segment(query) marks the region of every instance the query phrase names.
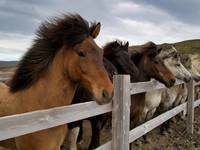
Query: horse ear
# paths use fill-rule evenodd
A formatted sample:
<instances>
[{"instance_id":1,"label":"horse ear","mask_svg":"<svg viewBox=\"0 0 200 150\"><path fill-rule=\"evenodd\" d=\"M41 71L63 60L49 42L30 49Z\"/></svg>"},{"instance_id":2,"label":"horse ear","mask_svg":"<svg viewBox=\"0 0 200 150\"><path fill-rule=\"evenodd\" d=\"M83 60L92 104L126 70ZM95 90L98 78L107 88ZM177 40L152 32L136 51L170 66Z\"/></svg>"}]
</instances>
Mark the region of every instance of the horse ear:
<instances>
[{"instance_id":1,"label":"horse ear","mask_svg":"<svg viewBox=\"0 0 200 150\"><path fill-rule=\"evenodd\" d=\"M125 46L128 50L129 44L128 40L127 43L126 42Z\"/></svg>"},{"instance_id":2,"label":"horse ear","mask_svg":"<svg viewBox=\"0 0 200 150\"><path fill-rule=\"evenodd\" d=\"M90 35L94 40L98 35L100 31L101 25L99 21L91 30Z\"/></svg>"},{"instance_id":3,"label":"horse ear","mask_svg":"<svg viewBox=\"0 0 200 150\"><path fill-rule=\"evenodd\" d=\"M178 59L179 58L180 58L179 52L178 54L177 52L174 56L174 58Z\"/></svg>"},{"instance_id":4,"label":"horse ear","mask_svg":"<svg viewBox=\"0 0 200 150\"><path fill-rule=\"evenodd\" d=\"M158 53L160 53L162 49L163 48L159 48L158 51Z\"/></svg>"}]
</instances>

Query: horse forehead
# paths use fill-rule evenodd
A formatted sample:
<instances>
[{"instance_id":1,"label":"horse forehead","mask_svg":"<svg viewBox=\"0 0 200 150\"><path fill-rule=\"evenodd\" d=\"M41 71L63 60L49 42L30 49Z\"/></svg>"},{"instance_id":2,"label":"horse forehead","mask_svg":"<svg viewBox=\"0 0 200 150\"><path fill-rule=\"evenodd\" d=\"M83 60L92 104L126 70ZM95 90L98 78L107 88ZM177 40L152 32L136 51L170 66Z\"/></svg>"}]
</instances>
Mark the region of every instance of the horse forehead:
<instances>
[{"instance_id":1,"label":"horse forehead","mask_svg":"<svg viewBox=\"0 0 200 150\"><path fill-rule=\"evenodd\" d=\"M119 50L114 53L117 54L119 56L124 57L129 56L128 51L126 51L122 49L123 50Z\"/></svg>"},{"instance_id":2,"label":"horse forehead","mask_svg":"<svg viewBox=\"0 0 200 150\"><path fill-rule=\"evenodd\" d=\"M200 62L200 56L194 56L193 58L192 56L192 61Z\"/></svg>"},{"instance_id":3,"label":"horse forehead","mask_svg":"<svg viewBox=\"0 0 200 150\"><path fill-rule=\"evenodd\" d=\"M93 38L89 37L85 39L80 43L78 44L78 48L79 48L86 51L95 52L95 53L98 52L103 51L96 43Z\"/></svg>"}]
</instances>

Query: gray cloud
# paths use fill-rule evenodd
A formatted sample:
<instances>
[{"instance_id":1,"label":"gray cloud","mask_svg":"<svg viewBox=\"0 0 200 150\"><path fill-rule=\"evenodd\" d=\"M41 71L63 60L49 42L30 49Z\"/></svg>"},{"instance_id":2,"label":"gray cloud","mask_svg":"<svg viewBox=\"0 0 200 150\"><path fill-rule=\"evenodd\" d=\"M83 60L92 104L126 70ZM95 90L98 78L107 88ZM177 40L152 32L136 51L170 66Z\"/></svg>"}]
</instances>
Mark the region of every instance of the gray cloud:
<instances>
[{"instance_id":1,"label":"gray cloud","mask_svg":"<svg viewBox=\"0 0 200 150\"><path fill-rule=\"evenodd\" d=\"M66 0L61 0L57 1L53 0L1 0L0 3L0 47L26 50L31 44L31 39L33 39L35 31L41 22L53 16L57 16L63 13L71 12L72 13L76 12L89 21L93 21L95 20L102 23L102 29L100 34L96 41L101 45L105 44L105 43L117 38L121 40L129 41L132 44L141 44L147 41L151 40L157 43L168 42L175 42L187 39L195 38L199 38L200 32L200 22L198 18L200 15L200 1L196 0L156 0L100 0L78 0L74 1Z\"/></svg>"},{"instance_id":2,"label":"gray cloud","mask_svg":"<svg viewBox=\"0 0 200 150\"><path fill-rule=\"evenodd\" d=\"M193 24L198 25L200 24L200 20L198 19L200 15L200 1L198 0L156 0L158 1L152 0L135 0L133 1L139 4L154 6L161 9L169 14L178 20L188 24Z\"/></svg>"}]
</instances>

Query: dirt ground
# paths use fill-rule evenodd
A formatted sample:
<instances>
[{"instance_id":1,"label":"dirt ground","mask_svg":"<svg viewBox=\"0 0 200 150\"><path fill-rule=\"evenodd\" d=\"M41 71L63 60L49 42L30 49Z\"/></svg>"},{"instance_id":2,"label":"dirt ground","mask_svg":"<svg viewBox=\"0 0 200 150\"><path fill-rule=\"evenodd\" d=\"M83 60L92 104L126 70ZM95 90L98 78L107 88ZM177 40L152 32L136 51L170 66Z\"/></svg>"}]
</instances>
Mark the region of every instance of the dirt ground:
<instances>
[{"instance_id":1,"label":"dirt ground","mask_svg":"<svg viewBox=\"0 0 200 150\"><path fill-rule=\"evenodd\" d=\"M188 134L186 132L186 122L180 119L176 119L178 123L175 123L171 122L171 127L173 132L167 136L160 135L159 132L159 128L156 128L147 134L150 139L152 143L147 143L142 140L142 146L140 147L136 147L138 146L134 145L134 149L137 150L164 150L162 149L169 150L200 150L200 107L197 107L195 110L194 135ZM79 145L78 146L78 150L87 150L87 148L89 144L91 135L90 124L88 121L84 121L84 128L83 143ZM104 128L101 134L101 144L105 143L110 140L111 140L111 131L105 129ZM7 150L9 149L0 148L0 150Z\"/></svg>"},{"instance_id":2,"label":"dirt ground","mask_svg":"<svg viewBox=\"0 0 200 150\"><path fill-rule=\"evenodd\" d=\"M177 123L171 122L171 128L173 132L167 136L160 135L158 127L148 133L148 137L150 138L151 142L152 143L146 143L141 137L142 146L140 147L136 147L138 146L134 145L134 149L137 150L164 150L162 149L169 150L200 150L200 107L197 107L195 110L194 132L193 136L192 134L187 134L186 127L186 121L184 121L176 117ZM84 122L84 127L83 144L79 145L78 144L78 149L81 150L87 150L87 148L89 144L91 135L90 125L91 124L87 121ZM103 129L102 133L101 134L101 144L106 143L106 141L112 140L111 139L111 133L109 130Z\"/></svg>"}]
</instances>

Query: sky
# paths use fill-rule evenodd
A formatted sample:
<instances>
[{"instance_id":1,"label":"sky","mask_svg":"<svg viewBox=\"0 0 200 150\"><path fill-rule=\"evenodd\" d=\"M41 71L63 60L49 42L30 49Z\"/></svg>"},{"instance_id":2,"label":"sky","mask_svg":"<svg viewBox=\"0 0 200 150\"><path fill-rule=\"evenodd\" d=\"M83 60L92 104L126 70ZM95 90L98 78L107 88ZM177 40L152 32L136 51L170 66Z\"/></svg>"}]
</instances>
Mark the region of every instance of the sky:
<instances>
[{"instance_id":1,"label":"sky","mask_svg":"<svg viewBox=\"0 0 200 150\"><path fill-rule=\"evenodd\" d=\"M157 44L178 42L190 39L200 39L200 0L0 0L0 60L19 60L27 50L31 47L32 41L35 37L35 33L39 25L44 21L55 16L61 16L61 14L74 13L78 13L89 22L101 22L101 30L99 35L95 41L101 47L107 43L117 39L124 41L128 41L130 45L138 45L143 44L149 41L153 41Z\"/></svg>"}]
</instances>

